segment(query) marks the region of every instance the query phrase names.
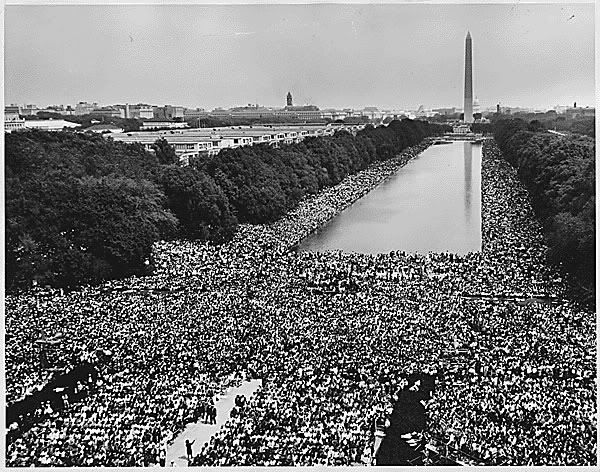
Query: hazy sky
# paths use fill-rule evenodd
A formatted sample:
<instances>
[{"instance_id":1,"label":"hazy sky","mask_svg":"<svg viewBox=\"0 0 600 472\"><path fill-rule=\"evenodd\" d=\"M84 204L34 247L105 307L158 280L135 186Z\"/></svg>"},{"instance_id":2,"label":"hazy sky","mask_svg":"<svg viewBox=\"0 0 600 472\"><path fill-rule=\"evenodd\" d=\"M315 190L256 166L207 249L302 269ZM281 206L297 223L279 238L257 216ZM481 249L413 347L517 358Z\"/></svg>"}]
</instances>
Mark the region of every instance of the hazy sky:
<instances>
[{"instance_id":1,"label":"hazy sky","mask_svg":"<svg viewBox=\"0 0 600 472\"><path fill-rule=\"evenodd\" d=\"M132 103L173 104L211 109L253 103L283 107L288 89L293 93L295 104L315 103L321 107L373 106L414 107L462 106L465 33L470 30L473 40L474 93L484 107L500 103L509 106L551 107L558 104L594 105L594 6L566 4L474 5L335 5L137 6L7 6L5 12L5 103L74 104L81 100L103 103Z\"/></svg>"}]
</instances>

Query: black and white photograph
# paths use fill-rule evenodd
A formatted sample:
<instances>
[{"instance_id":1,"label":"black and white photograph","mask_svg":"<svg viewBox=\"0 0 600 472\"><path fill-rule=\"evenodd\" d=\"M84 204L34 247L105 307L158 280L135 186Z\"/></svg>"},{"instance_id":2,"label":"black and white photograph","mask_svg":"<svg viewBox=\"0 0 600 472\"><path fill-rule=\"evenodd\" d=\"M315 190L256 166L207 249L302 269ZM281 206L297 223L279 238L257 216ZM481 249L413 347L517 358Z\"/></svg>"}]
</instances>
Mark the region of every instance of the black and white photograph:
<instances>
[{"instance_id":1,"label":"black and white photograph","mask_svg":"<svg viewBox=\"0 0 600 472\"><path fill-rule=\"evenodd\" d=\"M2 411L5 418L0 468L58 467L67 469L289 467L325 468L443 466L598 467L598 320L596 310L596 6L594 2L538 1L257 2L145 1L92 3L10 0L3 5L3 118Z\"/></svg>"}]
</instances>

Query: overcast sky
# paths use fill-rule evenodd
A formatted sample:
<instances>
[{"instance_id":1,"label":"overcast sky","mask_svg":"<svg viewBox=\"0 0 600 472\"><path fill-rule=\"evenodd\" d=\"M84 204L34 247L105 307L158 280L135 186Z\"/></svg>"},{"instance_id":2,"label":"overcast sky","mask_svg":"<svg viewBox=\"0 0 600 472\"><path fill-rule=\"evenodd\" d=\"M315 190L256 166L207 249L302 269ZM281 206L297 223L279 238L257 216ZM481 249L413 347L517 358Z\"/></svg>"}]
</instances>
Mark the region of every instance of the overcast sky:
<instances>
[{"instance_id":1,"label":"overcast sky","mask_svg":"<svg viewBox=\"0 0 600 472\"><path fill-rule=\"evenodd\" d=\"M5 103L70 104L86 100L103 104L128 103L174 104L208 109L256 103L269 106L283 106L288 89L293 94L295 104L312 103L322 107L352 107L379 106L415 108L422 103L425 107L462 106L465 34L469 29L473 39L473 89L483 106L503 105L545 108L560 104L594 105L594 5L566 5L340 5L134 6L7 6L5 12Z\"/></svg>"}]
</instances>

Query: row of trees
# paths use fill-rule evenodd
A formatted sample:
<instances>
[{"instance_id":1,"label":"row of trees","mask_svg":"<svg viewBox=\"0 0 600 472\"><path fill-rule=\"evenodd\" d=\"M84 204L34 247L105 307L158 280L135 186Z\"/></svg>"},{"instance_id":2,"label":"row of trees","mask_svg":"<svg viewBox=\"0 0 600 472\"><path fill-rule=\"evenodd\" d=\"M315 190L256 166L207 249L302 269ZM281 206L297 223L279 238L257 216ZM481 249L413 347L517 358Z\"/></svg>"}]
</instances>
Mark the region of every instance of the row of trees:
<instances>
[{"instance_id":1,"label":"row of trees","mask_svg":"<svg viewBox=\"0 0 600 472\"><path fill-rule=\"evenodd\" d=\"M562 263L564 267L592 289L595 285L595 145L593 138L585 136L558 136L545 132L532 130L531 124L519 119L498 121L495 125L495 138L506 159L517 169L519 176L528 188L532 198L533 207L543 224L550 249L551 262Z\"/></svg>"},{"instance_id":2,"label":"row of trees","mask_svg":"<svg viewBox=\"0 0 600 472\"><path fill-rule=\"evenodd\" d=\"M574 116L571 114L558 114L553 110L541 113L525 112L519 112L512 114L508 114L496 113L489 116L491 123L487 124L476 123L472 126L475 132L475 125L482 126L484 130L490 127L494 127L494 123L510 120L520 120L526 123L528 131L539 131L552 130L561 132L595 137L595 117L591 116Z\"/></svg>"},{"instance_id":3,"label":"row of trees","mask_svg":"<svg viewBox=\"0 0 600 472\"><path fill-rule=\"evenodd\" d=\"M547 130L549 129L561 132L571 133L595 137L595 116L590 116L574 115L569 113L557 114L553 109L544 113L535 113L519 112L512 115L504 115L500 114L496 116L496 120L500 120L509 118L514 119L520 119L528 123L529 128L533 130Z\"/></svg>"},{"instance_id":4,"label":"row of trees","mask_svg":"<svg viewBox=\"0 0 600 472\"><path fill-rule=\"evenodd\" d=\"M313 194L326 187L336 185L348 175L364 169L375 161L388 159L395 156L403 149L418 143L425 137L447 131L448 127L417 121L404 120L392 122L389 126L375 127L369 126L355 135L345 132L339 132L330 137L308 138L300 143L276 149L266 145L236 148L224 150L215 157L197 162L195 166L212 177L225 194L240 222L263 223L275 220L292 208L307 194Z\"/></svg>"},{"instance_id":5,"label":"row of trees","mask_svg":"<svg viewBox=\"0 0 600 472\"><path fill-rule=\"evenodd\" d=\"M263 145L222 151L218 156L181 168L174 150L163 140L155 142L155 153L146 152L141 145L120 143L98 136L66 131L54 132L31 131L6 135L6 285L9 290L27 287L34 281L42 285L71 286L145 273L152 269L151 248L154 241L173 238L201 239L219 243L231 238L238 222L262 223L275 220L295 205L305 195L338 183L348 174L363 169L375 160L387 159L430 134L442 132L439 126L407 120L393 123L387 127L366 129L355 136L342 132L330 137L314 138L278 149Z\"/></svg>"},{"instance_id":6,"label":"row of trees","mask_svg":"<svg viewBox=\"0 0 600 472\"><path fill-rule=\"evenodd\" d=\"M152 242L185 234L186 222L178 219L179 188L176 184L178 173L183 173L195 190L195 202L203 208L203 223L220 217L211 205L216 201L217 208L229 209L225 196L217 191L213 181L194 169L181 169L169 155L164 156L159 148L155 154L146 152L141 145L127 145L97 136L71 132L54 132L30 131L8 134L5 139L6 201L6 286L9 290L29 286L33 280L43 285L69 286L144 273L150 269ZM205 230L200 236L218 238L220 234L209 235Z\"/></svg>"}]
</instances>

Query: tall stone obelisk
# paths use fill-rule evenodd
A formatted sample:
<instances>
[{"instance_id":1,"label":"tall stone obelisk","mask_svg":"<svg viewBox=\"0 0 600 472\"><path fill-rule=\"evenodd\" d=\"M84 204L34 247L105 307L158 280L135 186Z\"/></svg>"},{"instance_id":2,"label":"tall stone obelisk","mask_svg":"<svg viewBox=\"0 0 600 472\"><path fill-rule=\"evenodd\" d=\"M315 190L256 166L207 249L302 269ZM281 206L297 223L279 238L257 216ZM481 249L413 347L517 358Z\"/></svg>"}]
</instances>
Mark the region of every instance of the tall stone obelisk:
<instances>
[{"instance_id":1,"label":"tall stone obelisk","mask_svg":"<svg viewBox=\"0 0 600 472\"><path fill-rule=\"evenodd\" d=\"M468 32L466 37L465 48L465 77L464 100L464 122L469 123L473 122L473 102L472 79L472 45L470 32Z\"/></svg>"}]
</instances>

